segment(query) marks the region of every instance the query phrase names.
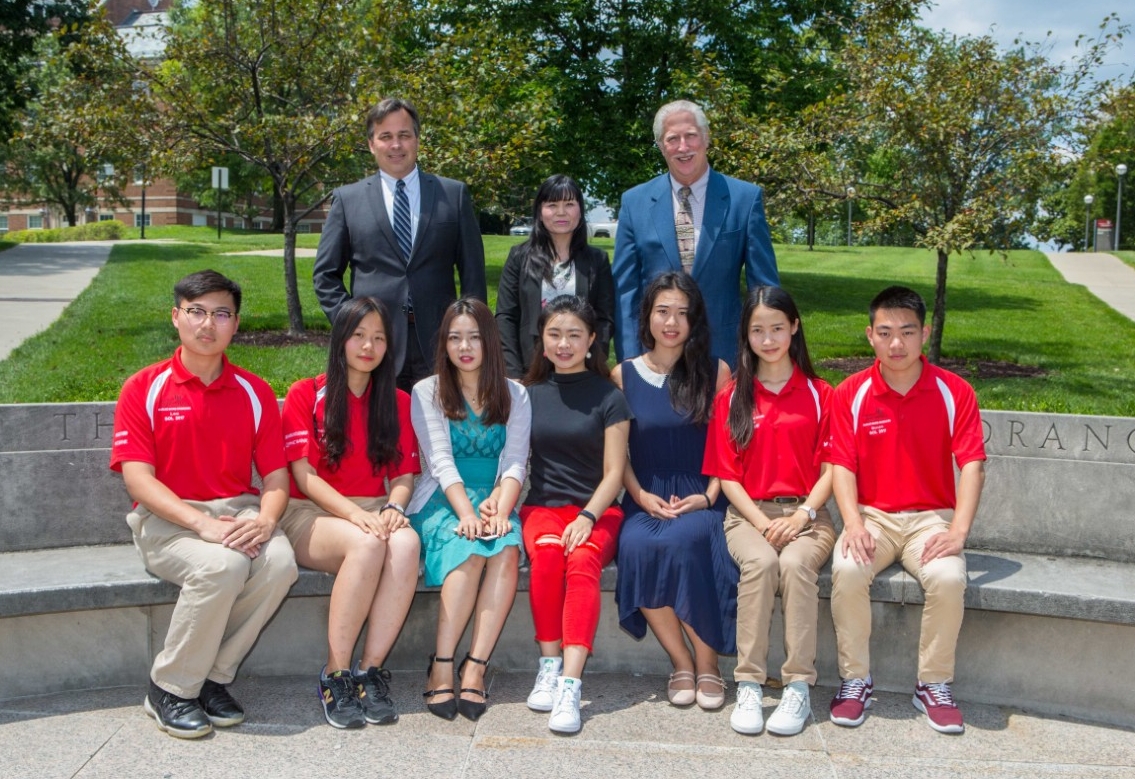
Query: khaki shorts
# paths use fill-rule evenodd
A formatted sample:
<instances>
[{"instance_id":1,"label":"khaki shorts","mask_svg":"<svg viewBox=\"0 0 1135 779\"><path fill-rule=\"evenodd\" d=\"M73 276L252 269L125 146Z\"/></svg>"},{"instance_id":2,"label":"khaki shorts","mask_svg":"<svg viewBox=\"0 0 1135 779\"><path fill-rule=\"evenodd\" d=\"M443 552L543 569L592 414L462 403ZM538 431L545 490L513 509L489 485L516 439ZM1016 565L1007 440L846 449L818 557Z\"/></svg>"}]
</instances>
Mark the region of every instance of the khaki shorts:
<instances>
[{"instance_id":1,"label":"khaki shorts","mask_svg":"<svg viewBox=\"0 0 1135 779\"><path fill-rule=\"evenodd\" d=\"M291 498L287 508L279 522L279 529L283 531L293 545L297 544L302 539L306 537L317 517L329 517L334 516L310 500ZM386 495L375 498L347 498L366 511L377 512L387 501Z\"/></svg>"}]
</instances>

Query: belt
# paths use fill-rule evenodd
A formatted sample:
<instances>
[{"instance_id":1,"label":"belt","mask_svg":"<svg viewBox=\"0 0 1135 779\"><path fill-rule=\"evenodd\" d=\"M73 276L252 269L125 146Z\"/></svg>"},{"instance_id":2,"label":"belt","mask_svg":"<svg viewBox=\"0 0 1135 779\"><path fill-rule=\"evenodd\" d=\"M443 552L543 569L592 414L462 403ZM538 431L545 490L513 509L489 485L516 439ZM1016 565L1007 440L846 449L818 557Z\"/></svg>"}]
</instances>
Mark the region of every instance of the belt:
<instances>
[{"instance_id":1,"label":"belt","mask_svg":"<svg viewBox=\"0 0 1135 779\"><path fill-rule=\"evenodd\" d=\"M778 496L776 497L768 498L766 501L782 505L786 505L799 504L803 503L807 500L807 496Z\"/></svg>"}]
</instances>

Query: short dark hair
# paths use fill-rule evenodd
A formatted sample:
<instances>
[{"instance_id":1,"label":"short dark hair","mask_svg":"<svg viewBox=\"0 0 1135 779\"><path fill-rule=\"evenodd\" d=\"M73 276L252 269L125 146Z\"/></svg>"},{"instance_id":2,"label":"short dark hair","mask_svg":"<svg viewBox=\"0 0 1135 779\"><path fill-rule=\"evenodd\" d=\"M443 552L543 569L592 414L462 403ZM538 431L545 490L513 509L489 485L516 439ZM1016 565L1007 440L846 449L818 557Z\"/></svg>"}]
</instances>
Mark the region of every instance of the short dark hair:
<instances>
[{"instance_id":1,"label":"short dark hair","mask_svg":"<svg viewBox=\"0 0 1135 779\"><path fill-rule=\"evenodd\" d=\"M925 326L926 308L924 300L918 293L908 287L896 285L887 288L877 294L871 302L869 308L869 323L874 324L876 312L880 309L905 309L915 312L918 318L920 326Z\"/></svg>"},{"instance_id":2,"label":"short dark hair","mask_svg":"<svg viewBox=\"0 0 1135 779\"><path fill-rule=\"evenodd\" d=\"M398 111L404 111L411 117L415 137L420 137L420 124L419 115L413 104L406 100L398 98L385 98L368 111L366 119L366 133L368 140L372 136L375 126L382 123L389 115Z\"/></svg>"},{"instance_id":3,"label":"short dark hair","mask_svg":"<svg viewBox=\"0 0 1135 779\"><path fill-rule=\"evenodd\" d=\"M173 289L175 305L180 307L183 302L189 300L194 300L212 292L227 292L233 297L235 309L234 313L239 314L241 306L242 296L241 287L237 283L217 272L212 270L202 270L186 276L177 282Z\"/></svg>"}]
</instances>

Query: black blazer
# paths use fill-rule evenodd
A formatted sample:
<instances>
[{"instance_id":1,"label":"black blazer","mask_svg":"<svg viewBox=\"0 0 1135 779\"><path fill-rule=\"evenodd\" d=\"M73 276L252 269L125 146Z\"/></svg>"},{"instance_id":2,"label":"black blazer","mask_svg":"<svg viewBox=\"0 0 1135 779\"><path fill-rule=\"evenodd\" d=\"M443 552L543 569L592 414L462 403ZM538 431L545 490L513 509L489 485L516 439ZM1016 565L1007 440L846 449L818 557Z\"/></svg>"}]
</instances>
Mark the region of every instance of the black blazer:
<instances>
[{"instance_id":1,"label":"black blazer","mask_svg":"<svg viewBox=\"0 0 1135 779\"><path fill-rule=\"evenodd\" d=\"M542 279L530 268L523 267L527 242L512 247L503 269L498 289L496 317L501 336L508 376L519 379L526 372L536 354L539 337L537 322L541 312ZM596 247L588 246L582 255L573 258L575 263L576 295L587 300L595 311L597 318L596 338L591 351L603 360L607 360L614 323L614 285L608 253Z\"/></svg>"},{"instance_id":2,"label":"black blazer","mask_svg":"<svg viewBox=\"0 0 1135 779\"><path fill-rule=\"evenodd\" d=\"M417 337L427 363L433 359L436 334L446 307L457 297L454 281L454 268L460 278L462 294L487 301L487 293L483 245L469 190L464 183L419 171L421 206L419 226L408 263L401 253L385 205L379 173L336 190L320 239L313 271L313 283L320 305L332 323L339 306L351 297L370 295L385 302L392 318L393 334L388 334L397 373L405 360L407 328L404 309L408 296L413 302ZM344 286L344 275L349 266L351 273L351 290Z\"/></svg>"}]
</instances>

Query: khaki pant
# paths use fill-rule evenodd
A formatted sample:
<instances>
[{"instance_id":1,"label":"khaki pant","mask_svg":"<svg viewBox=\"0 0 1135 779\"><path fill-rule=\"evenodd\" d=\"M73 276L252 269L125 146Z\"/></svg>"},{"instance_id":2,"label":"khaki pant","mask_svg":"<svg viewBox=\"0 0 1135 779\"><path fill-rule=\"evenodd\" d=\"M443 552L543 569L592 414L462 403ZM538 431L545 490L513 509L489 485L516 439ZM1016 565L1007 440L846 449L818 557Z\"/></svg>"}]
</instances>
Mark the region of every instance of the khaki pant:
<instances>
[{"instance_id":1,"label":"khaki pant","mask_svg":"<svg viewBox=\"0 0 1135 779\"><path fill-rule=\"evenodd\" d=\"M948 529L954 511L949 509L889 514L867 506L859 506L866 528L876 541L873 564L858 565L849 554L846 558L841 551L842 537L833 557L833 587L831 606L837 641L840 678L866 678L870 671L871 604L869 590L875 575L900 559L904 569L919 580L925 594L925 604L922 615L917 678L924 683L952 682L954 676L956 647L964 612L964 595L967 579L965 559L962 555L938 558L923 566L920 561L924 545L931 536Z\"/></svg>"},{"instance_id":2,"label":"khaki pant","mask_svg":"<svg viewBox=\"0 0 1135 779\"><path fill-rule=\"evenodd\" d=\"M182 587L173 611L165 643L151 668L151 679L161 688L183 698L196 698L206 678L222 684L229 683L264 627L299 576L292 549L285 536L278 528L255 559L215 543L205 541L195 533L156 516L140 506L126 517L147 571ZM229 515L237 517L255 516L259 510L259 496L243 495L235 498L189 503L212 516Z\"/></svg>"},{"instance_id":3,"label":"khaki pant","mask_svg":"<svg viewBox=\"0 0 1135 779\"><path fill-rule=\"evenodd\" d=\"M786 658L780 672L783 683L802 681L814 686L817 678L815 666L818 622L818 571L829 558L835 539L835 531L826 508L817 508L817 520L810 533L796 538L778 553L752 524L730 507L723 522L729 551L740 568L737 596L737 664L734 675L735 682L749 681L764 684L767 678L767 661L772 614L776 595L780 593L785 623L784 627ZM769 518L792 514L797 508L765 501L756 503Z\"/></svg>"}]
</instances>

